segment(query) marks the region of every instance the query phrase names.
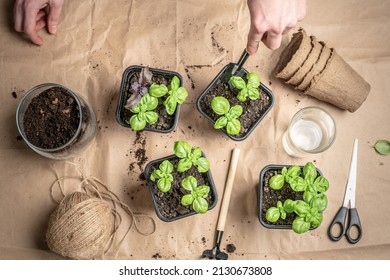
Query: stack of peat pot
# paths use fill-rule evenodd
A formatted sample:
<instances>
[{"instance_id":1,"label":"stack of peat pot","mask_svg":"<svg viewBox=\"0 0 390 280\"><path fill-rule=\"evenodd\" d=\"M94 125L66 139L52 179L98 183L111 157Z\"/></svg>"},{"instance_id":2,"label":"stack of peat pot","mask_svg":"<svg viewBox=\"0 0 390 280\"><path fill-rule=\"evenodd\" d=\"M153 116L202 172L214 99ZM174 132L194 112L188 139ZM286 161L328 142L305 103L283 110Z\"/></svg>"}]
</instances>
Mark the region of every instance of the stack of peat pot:
<instances>
[{"instance_id":1,"label":"stack of peat pot","mask_svg":"<svg viewBox=\"0 0 390 280\"><path fill-rule=\"evenodd\" d=\"M291 40L282 52L275 68L275 76L283 80L296 89L301 91L305 94L334 105L340 108L353 112L357 110L366 99L370 90L370 86L333 48L329 48L323 41L317 41L316 36L310 36L301 28L293 35Z\"/></svg>"}]
</instances>

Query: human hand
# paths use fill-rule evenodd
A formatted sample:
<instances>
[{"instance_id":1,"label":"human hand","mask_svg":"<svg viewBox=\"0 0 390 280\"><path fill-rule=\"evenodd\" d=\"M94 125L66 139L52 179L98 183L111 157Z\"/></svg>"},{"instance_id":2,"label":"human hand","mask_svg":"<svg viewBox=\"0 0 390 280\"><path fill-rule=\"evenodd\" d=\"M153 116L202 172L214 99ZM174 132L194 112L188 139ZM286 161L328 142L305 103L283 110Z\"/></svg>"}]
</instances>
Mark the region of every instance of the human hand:
<instances>
[{"instance_id":1,"label":"human hand","mask_svg":"<svg viewBox=\"0 0 390 280\"><path fill-rule=\"evenodd\" d=\"M17 32L24 32L32 42L38 45L43 45L43 39L38 35L38 31L47 26L48 32L52 34L55 34L57 30L57 26L63 4L64 0L16 0L14 7L14 27Z\"/></svg>"},{"instance_id":2,"label":"human hand","mask_svg":"<svg viewBox=\"0 0 390 280\"><path fill-rule=\"evenodd\" d=\"M270 49L274 50L280 47L283 34L287 32L296 25L298 21L302 20L306 14L306 0L247 0L247 4L249 9L251 20L251 27L248 35L247 50L250 55L252 55L256 53L261 41Z\"/></svg>"}]
</instances>

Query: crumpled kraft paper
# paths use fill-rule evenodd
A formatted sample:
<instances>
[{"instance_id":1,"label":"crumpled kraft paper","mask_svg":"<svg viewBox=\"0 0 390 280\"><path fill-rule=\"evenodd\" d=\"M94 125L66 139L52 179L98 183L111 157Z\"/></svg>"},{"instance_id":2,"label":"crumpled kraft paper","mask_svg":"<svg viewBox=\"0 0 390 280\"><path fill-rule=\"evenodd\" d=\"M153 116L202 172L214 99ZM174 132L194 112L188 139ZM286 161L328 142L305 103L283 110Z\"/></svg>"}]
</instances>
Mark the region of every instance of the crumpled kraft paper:
<instances>
[{"instance_id":1,"label":"crumpled kraft paper","mask_svg":"<svg viewBox=\"0 0 390 280\"><path fill-rule=\"evenodd\" d=\"M43 31L44 46L36 47L12 29L12 1L1 1L0 8L3 15L0 19L0 76L1 86L0 101L2 105L0 123L0 259L55 259L61 257L48 250L44 238L49 216L57 205L50 197L50 186L56 179L55 171L61 175L71 175L75 171L63 162L54 162L35 153L20 139L15 122L16 108L24 93L33 86L46 82L56 82L66 86L83 96L91 103L97 116L98 130L94 143L72 162L80 164L86 174L97 177L114 191L135 212L146 213L155 219L157 226L155 234L145 237L132 230L123 243L116 258L125 259L199 259L203 251L213 247L215 230L232 149L239 146L241 152L221 248L225 251L228 244L235 244L236 250L229 254L229 259L390 259L390 216L386 214L388 210L390 180L388 176L390 157L378 155L372 147L378 139L390 139L390 121L387 113L390 102L388 75L390 68L389 52L390 3L383 1L308 1L307 17L283 37L283 47L294 31L300 26L336 49L349 64L372 85L371 93L361 108L352 114L310 97L301 94L272 77L272 70L282 50L271 51L261 45L257 54L249 58L244 67L248 70L258 72L263 83L273 91L276 105L244 142L234 142L218 131L196 110L195 100L225 64L237 61L245 46L249 24L249 14L245 1L201 1L191 0L137 1L126 0L110 1L65 1L57 35L50 35ZM201 147L209 160L219 196L218 205L208 213L169 223L161 222L155 214L150 195L145 183L139 176L146 163L138 165L135 154L137 149L145 149L148 161L172 154L173 142L182 140ZM288 230L272 230L264 228L258 221L258 193L259 173L267 164L304 164L311 160L331 182L328 194L329 204L320 227L300 236ZM142 133L143 142L135 142L136 134L115 122L115 110L122 73L129 65L143 65L177 71L183 75L189 96L182 107L178 127L171 134ZM337 138L332 147L324 153L298 159L289 157L282 148L281 137L293 115L301 108L314 105L326 109L335 117L337 125ZM338 242L330 241L327 235L328 226L342 203L354 138L359 138L358 169L356 202L363 228L363 237L359 243L351 245L344 239ZM69 192L74 186L70 181L63 184ZM127 229L125 219L122 233ZM110 259L116 256L108 254L106 258Z\"/></svg>"}]
</instances>

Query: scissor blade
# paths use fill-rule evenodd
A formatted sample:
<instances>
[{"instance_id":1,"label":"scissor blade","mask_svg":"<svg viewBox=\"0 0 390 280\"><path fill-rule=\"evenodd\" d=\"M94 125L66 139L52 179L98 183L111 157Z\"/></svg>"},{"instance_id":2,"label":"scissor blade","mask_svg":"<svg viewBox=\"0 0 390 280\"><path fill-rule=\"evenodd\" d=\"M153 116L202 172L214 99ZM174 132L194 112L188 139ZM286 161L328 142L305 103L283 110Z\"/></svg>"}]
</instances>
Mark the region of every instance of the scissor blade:
<instances>
[{"instance_id":1,"label":"scissor blade","mask_svg":"<svg viewBox=\"0 0 390 280\"><path fill-rule=\"evenodd\" d=\"M343 206L348 208L348 204L350 201L350 206L351 208L355 208L355 197L356 187L357 167L357 157L358 139L355 139L353 149L352 157L350 167L348 180L346 190Z\"/></svg>"}]
</instances>

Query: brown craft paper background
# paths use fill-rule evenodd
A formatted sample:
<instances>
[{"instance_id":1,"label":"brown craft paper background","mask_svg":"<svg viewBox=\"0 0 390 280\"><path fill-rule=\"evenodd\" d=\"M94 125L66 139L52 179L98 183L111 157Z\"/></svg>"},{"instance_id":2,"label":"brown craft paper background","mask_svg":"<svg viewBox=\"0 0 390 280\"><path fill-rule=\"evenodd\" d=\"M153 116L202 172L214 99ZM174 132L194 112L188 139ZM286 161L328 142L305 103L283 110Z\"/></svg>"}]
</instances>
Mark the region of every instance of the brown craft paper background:
<instances>
[{"instance_id":1,"label":"brown craft paper background","mask_svg":"<svg viewBox=\"0 0 390 280\"><path fill-rule=\"evenodd\" d=\"M195 100L224 65L238 59L244 49L249 25L249 15L245 1L154 0L78 1L66 0L56 36L41 32L45 44L37 48L12 29L13 0L0 2L0 105L0 259L56 259L61 257L47 250L44 238L49 216L57 205L50 197L50 186L56 180L55 170L60 175L77 175L72 165L47 159L35 153L19 140L15 120L16 108L24 93L37 84L51 82L63 84L86 98L92 105L96 113L99 127L95 141L78 159L70 160L82 167L86 175L97 177L111 188L133 211L146 213L155 219L157 226L155 234L145 237L132 229L120 248L117 259L199 259L203 251L213 247L215 230L232 149L239 146L241 152L223 240L221 247L224 251L228 243L234 244L237 250L229 255L229 259L390 259L390 217L389 212L390 190L390 156L381 156L374 151L373 146L378 139L390 139L390 80L390 1L370 1L308 1L307 17L299 24L309 34L333 47L372 87L367 100L355 113L350 113L299 93L273 77L272 72L282 48L272 52L262 45L257 54L249 58L245 65L246 70L258 72L263 83L271 88L275 97L275 106L248 138L242 142L234 142L218 131L196 110ZM169 223L162 222L156 216L148 189L139 176L146 163L139 168L135 156L136 149L145 148L148 161L172 154L172 147L175 140L184 140L201 147L209 160L219 196L218 205L208 213ZM257 191L260 171L268 164L304 164L312 160L332 184L328 192L329 204L320 227L301 236L287 230L272 230L264 228L258 221ZM190 96L182 107L178 128L172 134L142 133L143 143L135 143L136 133L122 127L114 119L122 73L129 65L145 65L177 71L183 75ZM282 148L281 137L294 113L301 108L312 105L319 106L327 110L335 117L337 124L337 137L333 146L324 153L299 159L289 157ZM328 226L342 203L348 173L354 137L359 139L358 168L356 202L363 228L363 239L355 245L349 244L344 237L340 242L331 242L327 235ZM69 193L79 181L69 180L64 184ZM299 26L283 38L283 48ZM126 217L119 234L125 232L129 221ZM113 251L105 258L114 258Z\"/></svg>"}]
</instances>

